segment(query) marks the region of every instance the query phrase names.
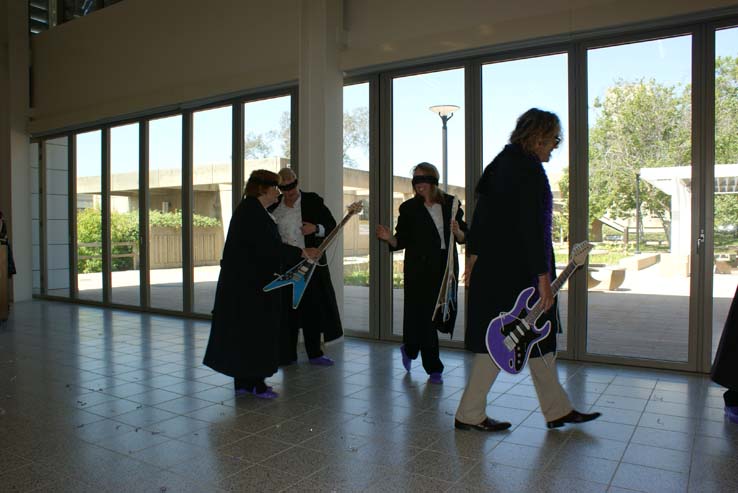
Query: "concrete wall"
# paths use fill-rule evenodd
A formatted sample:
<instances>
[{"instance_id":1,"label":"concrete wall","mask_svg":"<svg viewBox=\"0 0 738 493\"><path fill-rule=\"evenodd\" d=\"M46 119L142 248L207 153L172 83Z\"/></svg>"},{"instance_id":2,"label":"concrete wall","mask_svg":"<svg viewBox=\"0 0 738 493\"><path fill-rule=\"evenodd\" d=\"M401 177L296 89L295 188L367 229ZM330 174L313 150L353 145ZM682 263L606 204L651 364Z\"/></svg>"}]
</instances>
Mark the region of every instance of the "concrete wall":
<instances>
[{"instance_id":1,"label":"concrete wall","mask_svg":"<svg viewBox=\"0 0 738 493\"><path fill-rule=\"evenodd\" d=\"M214 3L197 0L127 0L32 38L35 105L32 112L31 132L44 132L72 125L88 124L100 119L297 80L299 73L300 0L220 0ZM341 53L341 69L348 70L553 35L561 35L738 5L735 0L516 0L401 0L343 0L344 48Z\"/></svg>"}]
</instances>

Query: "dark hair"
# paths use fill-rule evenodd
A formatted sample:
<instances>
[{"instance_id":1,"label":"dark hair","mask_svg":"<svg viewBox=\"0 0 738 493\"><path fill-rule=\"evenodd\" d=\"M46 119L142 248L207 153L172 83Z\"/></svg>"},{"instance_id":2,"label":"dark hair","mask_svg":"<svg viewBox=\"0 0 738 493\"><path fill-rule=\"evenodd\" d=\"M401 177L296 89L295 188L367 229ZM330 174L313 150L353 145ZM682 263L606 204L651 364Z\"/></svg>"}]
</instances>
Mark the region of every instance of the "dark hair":
<instances>
[{"instance_id":1,"label":"dark hair","mask_svg":"<svg viewBox=\"0 0 738 493\"><path fill-rule=\"evenodd\" d=\"M438 181L440 177L439 172L435 165L427 162L422 162L413 167L412 172L413 176L417 170L421 171L426 174L435 177ZM443 192L435 185L431 184L431 191L430 198L432 202L442 204L444 203Z\"/></svg>"},{"instance_id":2,"label":"dark hair","mask_svg":"<svg viewBox=\"0 0 738 493\"><path fill-rule=\"evenodd\" d=\"M274 186L278 186L281 181L280 175L268 170L260 169L252 172L246 184L244 195L246 197L258 197L264 194L270 188Z\"/></svg>"},{"instance_id":3,"label":"dark hair","mask_svg":"<svg viewBox=\"0 0 738 493\"><path fill-rule=\"evenodd\" d=\"M518 144L527 152L532 153L537 139L549 137L559 137L561 130L560 120L556 114L536 108L531 108L519 117L515 128L511 134L510 139L510 144Z\"/></svg>"}]
</instances>

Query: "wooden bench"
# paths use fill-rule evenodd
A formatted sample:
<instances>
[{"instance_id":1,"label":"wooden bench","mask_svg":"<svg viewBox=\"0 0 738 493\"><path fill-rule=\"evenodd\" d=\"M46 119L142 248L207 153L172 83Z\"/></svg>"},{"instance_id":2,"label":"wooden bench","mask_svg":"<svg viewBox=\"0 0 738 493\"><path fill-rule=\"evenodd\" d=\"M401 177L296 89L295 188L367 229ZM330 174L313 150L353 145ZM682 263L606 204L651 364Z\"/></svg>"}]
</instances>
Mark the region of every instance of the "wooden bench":
<instances>
[{"instance_id":1,"label":"wooden bench","mask_svg":"<svg viewBox=\"0 0 738 493\"><path fill-rule=\"evenodd\" d=\"M618 289L622 284L624 282L626 269L618 267L610 268L590 268L588 270L588 279L587 281L588 289L595 289L612 291ZM592 272L598 272L598 278L592 277Z\"/></svg>"}]
</instances>

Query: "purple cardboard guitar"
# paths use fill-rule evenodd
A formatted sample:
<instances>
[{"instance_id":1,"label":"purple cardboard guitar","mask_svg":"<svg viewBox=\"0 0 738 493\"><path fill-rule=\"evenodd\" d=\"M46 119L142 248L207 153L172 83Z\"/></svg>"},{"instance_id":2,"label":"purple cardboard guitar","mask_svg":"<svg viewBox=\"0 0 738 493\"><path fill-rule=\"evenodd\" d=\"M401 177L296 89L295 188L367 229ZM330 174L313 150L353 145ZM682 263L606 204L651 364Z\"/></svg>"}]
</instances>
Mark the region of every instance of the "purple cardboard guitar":
<instances>
[{"instance_id":1,"label":"purple cardboard guitar","mask_svg":"<svg viewBox=\"0 0 738 493\"><path fill-rule=\"evenodd\" d=\"M513 374L519 374L526 365L533 346L548 335L551 329L551 322L547 321L540 329L535 325L543 310L539 299L530 307L528 303L535 294L535 287L529 287L520 292L514 306L509 312L503 313L491 321L487 329L486 340L487 349L493 361L501 370ZM593 245L587 242L581 242L573 247L569 264L559 275L552 284L552 292L555 297L561 287L579 266L583 265Z\"/></svg>"}]
</instances>

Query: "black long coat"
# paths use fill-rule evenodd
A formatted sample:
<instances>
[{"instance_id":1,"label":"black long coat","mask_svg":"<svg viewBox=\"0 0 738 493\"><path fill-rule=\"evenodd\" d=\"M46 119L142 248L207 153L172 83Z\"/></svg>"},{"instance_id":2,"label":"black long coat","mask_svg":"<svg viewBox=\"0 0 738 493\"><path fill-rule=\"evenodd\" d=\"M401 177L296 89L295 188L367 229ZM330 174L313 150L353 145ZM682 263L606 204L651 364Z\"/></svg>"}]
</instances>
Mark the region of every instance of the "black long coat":
<instances>
[{"instance_id":1,"label":"black long coat","mask_svg":"<svg viewBox=\"0 0 738 493\"><path fill-rule=\"evenodd\" d=\"M438 325L432 319L446 263L446 258L441 249L441 240L436 226L420 195L401 203L395 231L396 247L390 247L391 251L405 249L404 260L404 291L403 340L410 344L417 344L421 339L421 334L439 329ZM445 243L449 243L451 212L453 196L445 193L442 205ZM443 332L452 333L456 317L456 310L452 310L450 321L443 323ZM455 218L463 232L468 228L463 220L463 210L459 206ZM453 251L455 263L455 273L458 280L458 254L454 240Z\"/></svg>"},{"instance_id":2,"label":"black long coat","mask_svg":"<svg viewBox=\"0 0 738 493\"><path fill-rule=\"evenodd\" d=\"M552 199L550 187L541 162L517 145L507 145L486 168L477 186L477 202L467 241L467 251L478 256L471 275L468 296L468 308L465 341L466 348L475 353L486 353L485 337L488 325L493 318L512 309L520 291L531 286L537 286L537 276L548 271L554 279L553 247L550 233ZM538 344L540 352L534 347L530 357L540 356L556 349L556 334L559 330L557 303L537 320L539 326L551 319L552 329L548 336Z\"/></svg>"},{"instance_id":3,"label":"black long coat","mask_svg":"<svg viewBox=\"0 0 738 493\"><path fill-rule=\"evenodd\" d=\"M221 373L235 377L269 377L278 370L278 341L281 324L284 318L281 289L264 292L263 287L274 279L274 273L283 271L285 262L299 262L300 249L283 244L275 222L256 198L247 196L240 203L232 216L224 249L216 292L210 336L204 359L204 364Z\"/></svg>"},{"instance_id":4,"label":"black long coat","mask_svg":"<svg viewBox=\"0 0 738 493\"><path fill-rule=\"evenodd\" d=\"M738 289L737 289L732 302L724 327L716 355L713 364L711 375L713 381L731 390L738 391Z\"/></svg>"},{"instance_id":5,"label":"black long coat","mask_svg":"<svg viewBox=\"0 0 738 493\"><path fill-rule=\"evenodd\" d=\"M326 255L323 254L304 295L312 300L320 300L310 311L311 315L319 319L315 326L320 327L325 343L342 337L343 331L335 293L327 263ZM325 230L325 236L318 237L315 233L304 237L306 247L313 248L318 248L326 236L334 230L337 224L335 219L322 198L317 193L301 191L301 212L303 221L317 225L322 225ZM291 305L291 292L287 290L287 302ZM280 201L269 209L273 210L281 203L282 197L280 197Z\"/></svg>"}]
</instances>

